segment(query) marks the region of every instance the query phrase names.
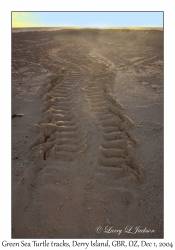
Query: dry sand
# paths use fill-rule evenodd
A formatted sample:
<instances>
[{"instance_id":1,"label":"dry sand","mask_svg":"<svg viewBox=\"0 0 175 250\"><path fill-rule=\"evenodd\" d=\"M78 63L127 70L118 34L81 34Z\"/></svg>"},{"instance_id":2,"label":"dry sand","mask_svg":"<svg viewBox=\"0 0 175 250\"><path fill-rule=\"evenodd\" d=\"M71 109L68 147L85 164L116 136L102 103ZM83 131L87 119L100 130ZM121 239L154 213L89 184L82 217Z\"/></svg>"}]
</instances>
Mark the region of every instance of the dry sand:
<instances>
[{"instance_id":1,"label":"dry sand","mask_svg":"<svg viewBox=\"0 0 175 250\"><path fill-rule=\"evenodd\" d=\"M75 30L66 29L54 31L36 31L12 33L12 185L12 238L163 238L163 233L163 32L159 30L94 30L89 29ZM125 232L127 226L132 227L130 233ZM97 232L97 226L101 226L103 231ZM103 232L108 228L112 228L110 233Z\"/></svg>"}]
</instances>

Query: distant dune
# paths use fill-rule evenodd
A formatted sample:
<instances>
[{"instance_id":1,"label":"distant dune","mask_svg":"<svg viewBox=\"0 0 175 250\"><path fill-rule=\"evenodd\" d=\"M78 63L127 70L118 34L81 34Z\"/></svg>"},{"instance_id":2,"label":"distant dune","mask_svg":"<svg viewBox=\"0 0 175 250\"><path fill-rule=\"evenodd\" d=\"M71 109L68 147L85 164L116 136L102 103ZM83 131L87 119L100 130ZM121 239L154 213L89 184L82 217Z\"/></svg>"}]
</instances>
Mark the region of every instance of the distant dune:
<instances>
[{"instance_id":1,"label":"distant dune","mask_svg":"<svg viewBox=\"0 0 175 250\"><path fill-rule=\"evenodd\" d=\"M164 29L160 27L113 27L97 28L93 28L77 27L37 27L33 28L33 27L31 28L12 28L12 33L19 32L37 31L49 31L66 29L67 30L72 29L76 30L77 29L94 30L98 29L103 30L103 29L112 30L117 30L115 29L120 30L158 30L162 31Z\"/></svg>"}]
</instances>

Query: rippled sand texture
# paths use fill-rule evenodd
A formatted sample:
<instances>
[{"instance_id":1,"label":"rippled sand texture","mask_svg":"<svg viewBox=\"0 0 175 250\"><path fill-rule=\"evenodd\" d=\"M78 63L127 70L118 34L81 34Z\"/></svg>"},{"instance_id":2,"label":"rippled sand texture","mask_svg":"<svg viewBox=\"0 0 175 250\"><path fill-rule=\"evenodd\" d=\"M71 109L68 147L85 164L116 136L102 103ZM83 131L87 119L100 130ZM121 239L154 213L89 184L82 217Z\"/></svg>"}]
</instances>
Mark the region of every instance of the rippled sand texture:
<instances>
[{"instance_id":1,"label":"rippled sand texture","mask_svg":"<svg viewBox=\"0 0 175 250\"><path fill-rule=\"evenodd\" d=\"M12 238L18 238L163 238L163 32L159 30L115 30L67 29L54 31L36 31L12 33L12 116L12 182ZM95 232L96 226L101 226L104 230L106 226L122 231L121 236L116 233ZM139 232L131 234L124 232L127 226L137 227L143 230L146 228L148 232Z\"/></svg>"}]
</instances>

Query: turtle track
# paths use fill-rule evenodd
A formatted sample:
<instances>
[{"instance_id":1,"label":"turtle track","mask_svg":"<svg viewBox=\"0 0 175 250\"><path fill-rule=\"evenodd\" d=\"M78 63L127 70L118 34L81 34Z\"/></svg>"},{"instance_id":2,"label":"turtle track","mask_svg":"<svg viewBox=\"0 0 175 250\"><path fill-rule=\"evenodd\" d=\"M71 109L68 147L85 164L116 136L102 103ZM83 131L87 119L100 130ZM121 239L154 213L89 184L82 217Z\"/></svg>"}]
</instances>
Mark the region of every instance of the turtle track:
<instances>
[{"instance_id":1,"label":"turtle track","mask_svg":"<svg viewBox=\"0 0 175 250\"><path fill-rule=\"evenodd\" d=\"M35 162L39 159L46 160L47 158L51 158L61 160L74 160L78 157L83 154L86 149L86 138L85 140L86 133L76 112L76 103L77 97L74 91L77 91L78 87L79 74L75 72L69 72L69 75L60 81L58 76L52 78L46 86L46 91L42 92L41 96L43 101L41 112L42 112L43 120L34 125L34 129L39 135L37 139L30 145L30 149L34 154Z\"/></svg>"},{"instance_id":2,"label":"turtle track","mask_svg":"<svg viewBox=\"0 0 175 250\"><path fill-rule=\"evenodd\" d=\"M132 132L132 128L134 128L134 124L130 118L124 113L124 108L114 96L112 93L112 90L115 78L115 74L113 74L112 70L115 69L114 65L111 66L109 61L105 61L105 59L99 61L99 54L96 62L91 64L90 69L93 75L84 89L85 95L85 99L87 100L91 114L97 118L97 123L99 127L101 135L101 142L99 146L99 155L97 158L97 162L99 166L106 167L112 167L133 175L136 179L140 181L143 176L143 168L141 163L135 153L135 147L140 146L138 141ZM93 59L96 57L93 53ZM107 67L108 64L109 70Z\"/></svg>"}]
</instances>

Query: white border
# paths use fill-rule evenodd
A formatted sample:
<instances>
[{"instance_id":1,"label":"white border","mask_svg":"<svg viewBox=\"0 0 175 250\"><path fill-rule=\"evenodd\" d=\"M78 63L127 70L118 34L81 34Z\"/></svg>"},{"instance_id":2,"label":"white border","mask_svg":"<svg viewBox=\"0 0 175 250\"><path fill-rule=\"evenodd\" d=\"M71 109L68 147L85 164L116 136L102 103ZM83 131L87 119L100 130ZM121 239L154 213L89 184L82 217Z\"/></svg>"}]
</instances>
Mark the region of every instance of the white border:
<instances>
[{"instance_id":1,"label":"white border","mask_svg":"<svg viewBox=\"0 0 175 250\"><path fill-rule=\"evenodd\" d=\"M11 236L11 11L51 11L56 10L61 11L164 11L165 39L165 49L164 53L165 57L165 80L164 85L165 95L164 122L165 128L164 141L165 151L164 158L165 162L164 181L165 190L164 195L164 203L165 213L164 215L165 221L164 241L173 241L174 236L175 210L174 192L175 188L175 166L174 162L175 148L174 138L175 120L175 114L174 101L175 79L174 74L175 68L174 64L175 57L174 34L175 14L174 16L175 5L173 1L156 1L148 0L143 2L139 0L129 1L86 1L66 1L48 0L50 1L37 0L23 1L17 0L13 1L7 0L1 3L1 13L0 17L1 25L1 37L0 41L1 55L1 70L0 110L1 124L0 122L1 142L0 144L1 160L0 190L1 194L0 219L0 244L2 239L10 240Z\"/></svg>"}]
</instances>

